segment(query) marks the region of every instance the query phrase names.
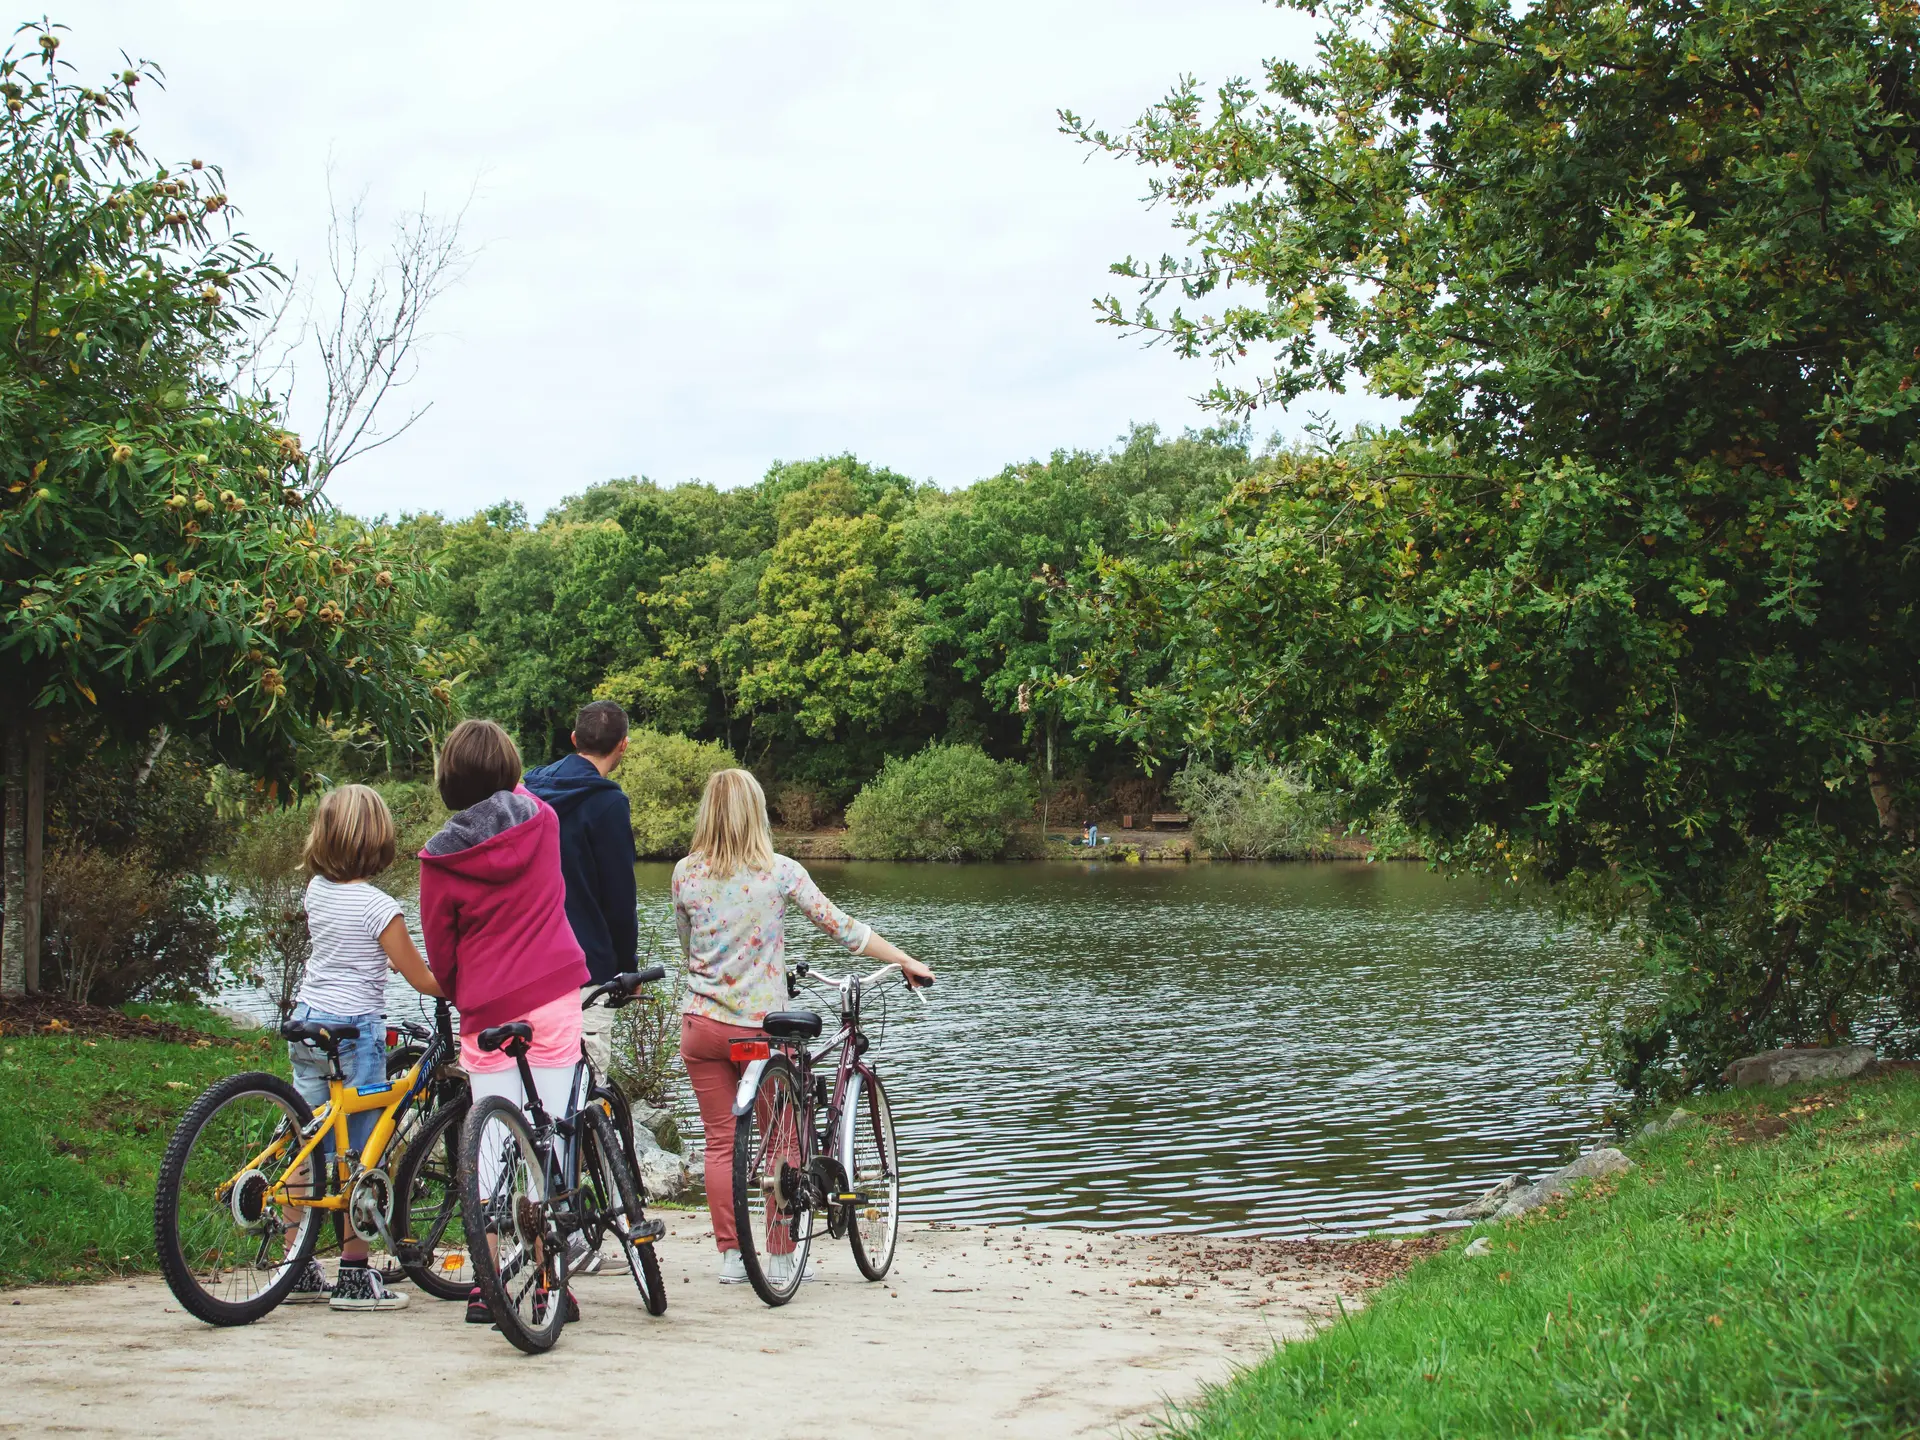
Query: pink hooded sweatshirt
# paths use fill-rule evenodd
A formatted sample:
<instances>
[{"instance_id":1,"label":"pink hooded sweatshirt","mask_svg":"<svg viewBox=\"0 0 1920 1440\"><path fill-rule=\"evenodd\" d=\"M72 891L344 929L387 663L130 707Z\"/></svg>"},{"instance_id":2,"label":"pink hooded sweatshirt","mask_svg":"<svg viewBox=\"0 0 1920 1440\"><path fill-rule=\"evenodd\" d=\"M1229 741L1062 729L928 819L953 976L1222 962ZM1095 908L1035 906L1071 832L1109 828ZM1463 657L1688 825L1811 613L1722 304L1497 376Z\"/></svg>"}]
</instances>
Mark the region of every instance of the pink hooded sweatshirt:
<instances>
[{"instance_id":1,"label":"pink hooded sweatshirt","mask_svg":"<svg viewBox=\"0 0 1920 1440\"><path fill-rule=\"evenodd\" d=\"M590 982L583 953L566 918L557 815L552 808L519 786L455 814L421 852L420 912L430 971L460 1014L465 1032L514 1020Z\"/></svg>"}]
</instances>

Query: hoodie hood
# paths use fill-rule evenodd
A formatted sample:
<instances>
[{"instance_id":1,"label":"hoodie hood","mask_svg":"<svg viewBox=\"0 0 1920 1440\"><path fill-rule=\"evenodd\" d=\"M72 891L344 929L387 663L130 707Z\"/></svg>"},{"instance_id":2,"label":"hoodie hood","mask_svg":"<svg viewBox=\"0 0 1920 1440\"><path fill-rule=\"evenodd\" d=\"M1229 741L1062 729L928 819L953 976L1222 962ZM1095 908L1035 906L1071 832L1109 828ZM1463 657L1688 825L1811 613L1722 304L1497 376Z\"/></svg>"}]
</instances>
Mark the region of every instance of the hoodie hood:
<instances>
[{"instance_id":1,"label":"hoodie hood","mask_svg":"<svg viewBox=\"0 0 1920 1440\"><path fill-rule=\"evenodd\" d=\"M564 822L593 797L608 793L623 794L618 784L600 774L597 768L582 755L570 755L551 765L528 772L523 781L525 788L553 807Z\"/></svg>"},{"instance_id":2,"label":"hoodie hood","mask_svg":"<svg viewBox=\"0 0 1920 1440\"><path fill-rule=\"evenodd\" d=\"M524 790L497 792L483 801L452 816L421 852L422 863L490 885L510 882L523 874L538 852L543 833L557 828L553 811Z\"/></svg>"}]
</instances>

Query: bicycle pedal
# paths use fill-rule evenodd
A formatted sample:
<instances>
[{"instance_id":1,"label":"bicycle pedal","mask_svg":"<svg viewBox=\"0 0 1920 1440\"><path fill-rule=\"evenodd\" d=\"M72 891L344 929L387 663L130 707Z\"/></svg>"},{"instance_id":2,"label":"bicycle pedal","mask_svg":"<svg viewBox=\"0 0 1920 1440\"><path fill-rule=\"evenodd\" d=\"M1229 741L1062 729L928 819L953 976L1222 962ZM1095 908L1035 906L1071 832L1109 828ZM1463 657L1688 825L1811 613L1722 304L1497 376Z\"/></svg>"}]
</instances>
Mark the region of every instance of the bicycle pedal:
<instances>
[{"instance_id":1,"label":"bicycle pedal","mask_svg":"<svg viewBox=\"0 0 1920 1440\"><path fill-rule=\"evenodd\" d=\"M651 1243L664 1237L666 1230L664 1222L657 1219L650 1219L635 1227L630 1233L630 1239L635 1244Z\"/></svg>"}]
</instances>

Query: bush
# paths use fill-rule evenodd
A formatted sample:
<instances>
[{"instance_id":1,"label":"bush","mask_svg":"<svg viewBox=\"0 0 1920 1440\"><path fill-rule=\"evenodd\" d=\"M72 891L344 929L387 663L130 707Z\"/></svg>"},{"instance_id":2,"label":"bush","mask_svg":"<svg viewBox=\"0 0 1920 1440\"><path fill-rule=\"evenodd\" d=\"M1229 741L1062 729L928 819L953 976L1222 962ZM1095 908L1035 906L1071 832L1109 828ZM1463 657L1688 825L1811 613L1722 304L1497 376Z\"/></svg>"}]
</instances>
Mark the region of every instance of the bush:
<instances>
[{"instance_id":1,"label":"bush","mask_svg":"<svg viewBox=\"0 0 1920 1440\"><path fill-rule=\"evenodd\" d=\"M677 936L668 925L671 940L657 932L651 934L643 927L636 969L658 962L666 966L667 980L639 989L632 1003L616 1011L611 1040L611 1080L630 1101L674 1110L680 1034L680 1005L685 983L685 968L681 961Z\"/></svg>"},{"instance_id":2,"label":"bush","mask_svg":"<svg viewBox=\"0 0 1920 1440\"><path fill-rule=\"evenodd\" d=\"M910 758L889 758L879 775L861 790L848 810L847 851L858 858L885 859L953 860L1003 858L1020 844L1032 815L1033 792L1025 771L1015 763L995 761L975 746L934 743Z\"/></svg>"},{"instance_id":3,"label":"bush","mask_svg":"<svg viewBox=\"0 0 1920 1440\"><path fill-rule=\"evenodd\" d=\"M1190 815L1196 843L1214 857L1243 860L1309 858L1332 853L1330 829L1334 822L1333 805L1290 770L1261 764L1240 764L1223 774L1199 765L1190 765L1173 778L1172 798Z\"/></svg>"},{"instance_id":4,"label":"bush","mask_svg":"<svg viewBox=\"0 0 1920 1440\"><path fill-rule=\"evenodd\" d=\"M637 852L642 858L677 858L686 853L700 796L709 775L720 769L737 768L738 761L725 745L644 729L631 732L628 754L613 775L628 797L631 806L633 835Z\"/></svg>"},{"instance_id":5,"label":"bush","mask_svg":"<svg viewBox=\"0 0 1920 1440\"><path fill-rule=\"evenodd\" d=\"M774 788L769 797L774 814L782 828L791 831L812 831L828 804L819 791L807 784L785 783Z\"/></svg>"},{"instance_id":6,"label":"bush","mask_svg":"<svg viewBox=\"0 0 1920 1440\"><path fill-rule=\"evenodd\" d=\"M44 986L80 1003L116 1005L137 999L168 1003L195 999L213 989L217 964L227 939L216 888L200 876L169 876L156 871L140 853L117 855L82 845L61 844L46 857L44 900Z\"/></svg>"}]
</instances>

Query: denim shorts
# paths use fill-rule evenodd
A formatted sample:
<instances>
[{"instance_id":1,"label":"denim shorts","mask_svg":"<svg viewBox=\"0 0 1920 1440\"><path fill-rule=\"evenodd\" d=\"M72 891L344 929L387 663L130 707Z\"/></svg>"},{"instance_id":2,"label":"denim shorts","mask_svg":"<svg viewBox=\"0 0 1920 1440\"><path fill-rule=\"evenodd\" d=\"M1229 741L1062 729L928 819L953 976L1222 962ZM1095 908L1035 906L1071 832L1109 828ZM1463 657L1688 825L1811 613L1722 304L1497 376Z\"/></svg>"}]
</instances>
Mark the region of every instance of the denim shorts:
<instances>
[{"instance_id":1,"label":"denim shorts","mask_svg":"<svg viewBox=\"0 0 1920 1440\"><path fill-rule=\"evenodd\" d=\"M298 1004L291 1015L291 1020L309 1020L328 1025L350 1025L359 1028L359 1037L339 1044L340 1062L346 1085L372 1091L386 1088L385 1019L379 1012L348 1017L316 1011L304 1004ZM314 1109L330 1100L330 1065L324 1050L304 1042L289 1042L289 1054L294 1086ZM363 1148L379 1117L379 1111L366 1111L349 1117L349 1139L355 1153Z\"/></svg>"}]
</instances>

